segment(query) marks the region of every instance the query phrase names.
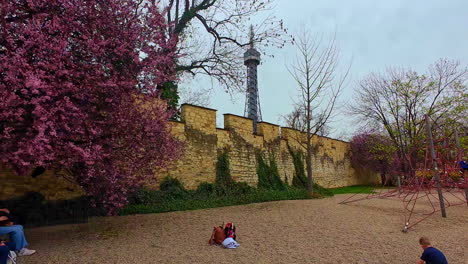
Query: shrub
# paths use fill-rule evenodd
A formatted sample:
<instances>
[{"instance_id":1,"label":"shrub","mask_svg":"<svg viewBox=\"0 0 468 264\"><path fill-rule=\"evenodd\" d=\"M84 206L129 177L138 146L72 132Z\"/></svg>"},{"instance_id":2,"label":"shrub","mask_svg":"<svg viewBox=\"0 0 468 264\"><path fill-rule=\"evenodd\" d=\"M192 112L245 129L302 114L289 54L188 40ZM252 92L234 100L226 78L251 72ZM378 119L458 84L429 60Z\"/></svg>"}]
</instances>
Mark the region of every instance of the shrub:
<instances>
[{"instance_id":1,"label":"shrub","mask_svg":"<svg viewBox=\"0 0 468 264\"><path fill-rule=\"evenodd\" d=\"M244 182L236 182L233 186L232 191L233 189L233 194L240 195L248 194L254 192L255 190L256 189Z\"/></svg>"},{"instance_id":2,"label":"shrub","mask_svg":"<svg viewBox=\"0 0 468 264\"><path fill-rule=\"evenodd\" d=\"M160 191L151 190L145 189L140 189L140 190L133 194L129 199L129 203L134 204L150 204L164 201L164 196L162 192Z\"/></svg>"},{"instance_id":3,"label":"shrub","mask_svg":"<svg viewBox=\"0 0 468 264\"><path fill-rule=\"evenodd\" d=\"M199 194L207 196L211 196L211 195L215 194L216 190L216 185L214 184L203 182L205 183L201 183L197 188L196 193Z\"/></svg>"},{"instance_id":4,"label":"shrub","mask_svg":"<svg viewBox=\"0 0 468 264\"><path fill-rule=\"evenodd\" d=\"M170 177L165 177L162 181L160 185L160 189L163 194L163 196L165 200L178 199L185 199L190 197L189 193L178 179Z\"/></svg>"}]
</instances>

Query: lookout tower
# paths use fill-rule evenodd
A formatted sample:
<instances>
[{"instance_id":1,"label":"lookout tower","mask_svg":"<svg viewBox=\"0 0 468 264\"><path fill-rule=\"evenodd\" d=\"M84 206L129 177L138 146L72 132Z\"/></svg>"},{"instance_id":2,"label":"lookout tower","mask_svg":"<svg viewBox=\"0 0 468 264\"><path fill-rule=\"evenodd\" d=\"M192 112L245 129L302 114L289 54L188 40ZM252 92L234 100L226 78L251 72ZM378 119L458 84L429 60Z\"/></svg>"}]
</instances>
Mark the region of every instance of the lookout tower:
<instances>
[{"instance_id":1,"label":"lookout tower","mask_svg":"<svg viewBox=\"0 0 468 264\"><path fill-rule=\"evenodd\" d=\"M253 120L253 132L256 133L257 131L257 123L262 121L260 104L259 97L257 77L257 67L260 62L260 52L257 51L254 46L254 33L252 25L250 31L250 43L249 48L244 54L244 64L247 68L247 76L246 99L245 108L244 112L244 116L248 118Z\"/></svg>"}]
</instances>

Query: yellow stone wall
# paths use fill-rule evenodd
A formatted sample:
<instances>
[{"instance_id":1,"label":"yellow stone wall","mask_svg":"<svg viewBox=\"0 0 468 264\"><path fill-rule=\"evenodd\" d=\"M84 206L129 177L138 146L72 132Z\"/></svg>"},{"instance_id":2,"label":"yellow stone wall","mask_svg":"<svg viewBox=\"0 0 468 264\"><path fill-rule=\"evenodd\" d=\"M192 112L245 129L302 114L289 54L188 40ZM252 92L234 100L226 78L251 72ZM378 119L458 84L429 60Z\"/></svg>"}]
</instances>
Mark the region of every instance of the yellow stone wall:
<instances>
[{"instance_id":1,"label":"yellow stone wall","mask_svg":"<svg viewBox=\"0 0 468 264\"><path fill-rule=\"evenodd\" d=\"M42 193L47 200L52 200L69 199L83 195L83 192L80 187L67 181L62 177L54 175L51 171L47 171L35 179L28 175L21 176L17 175L3 164L0 163L0 200L4 200L23 195L24 193L33 191Z\"/></svg>"},{"instance_id":2,"label":"yellow stone wall","mask_svg":"<svg viewBox=\"0 0 468 264\"><path fill-rule=\"evenodd\" d=\"M267 157L272 154L276 160L281 178L291 183L294 175L294 167L292 157L289 151L288 146L295 150L301 150L305 153L305 147L306 134L290 128L286 128L273 124L262 122L257 125L257 134L253 135L253 121L247 118L230 114L224 114L224 128L216 128L216 110L190 105L182 105L182 123L173 123L177 129L173 129L174 135L184 140L186 148L183 158L171 166L165 171L160 173L159 177L169 176L177 178L189 189L194 189L202 182L214 182L216 175L216 165L217 155L221 152L227 150L229 157L231 175L235 181L246 182L254 187L258 182L256 154L259 150ZM349 143L325 137L314 136L312 140L313 144L313 174L315 182L325 187L330 188L362 184L378 183L379 179L376 174L368 171L356 171L350 164L350 150Z\"/></svg>"},{"instance_id":3,"label":"yellow stone wall","mask_svg":"<svg viewBox=\"0 0 468 264\"><path fill-rule=\"evenodd\" d=\"M216 174L217 146L216 110L189 105L183 105L181 113L181 118L182 122L172 122L172 133L178 138L185 142L184 147L184 153L180 159L167 169L158 173L157 178L161 179L166 176L170 176L181 180L186 188L195 189L201 182L214 182ZM160 181L158 181L153 187L157 188Z\"/></svg>"},{"instance_id":4,"label":"yellow stone wall","mask_svg":"<svg viewBox=\"0 0 468 264\"><path fill-rule=\"evenodd\" d=\"M243 117L230 114L224 114L224 128L216 128L216 110L190 105L182 105L181 122L171 122L173 134L185 143L184 152L182 158L172 164L169 168L156 173L158 182L167 175L179 179L187 189L195 189L202 182L214 182L216 175L216 163L218 154L223 151L228 151L231 174L234 180L246 182L254 187L258 182L257 171L256 153L261 152L267 157L273 155L277 163L280 175L283 179L291 183L294 175L294 165L288 147L305 152L303 146L306 138L305 134L290 128L286 128L273 124L262 122L257 125L257 135L252 134L253 126L252 120ZM316 183L329 188L361 184L378 183L379 179L376 174L366 171L357 172L350 164L350 150L347 142L324 137L313 137L313 175ZM15 197L29 191L37 191L45 194L47 199L51 200L72 198L83 194L80 188L49 172L34 179L28 176L17 176L4 166L0 165L0 200ZM148 187L157 188L159 183Z\"/></svg>"}]
</instances>

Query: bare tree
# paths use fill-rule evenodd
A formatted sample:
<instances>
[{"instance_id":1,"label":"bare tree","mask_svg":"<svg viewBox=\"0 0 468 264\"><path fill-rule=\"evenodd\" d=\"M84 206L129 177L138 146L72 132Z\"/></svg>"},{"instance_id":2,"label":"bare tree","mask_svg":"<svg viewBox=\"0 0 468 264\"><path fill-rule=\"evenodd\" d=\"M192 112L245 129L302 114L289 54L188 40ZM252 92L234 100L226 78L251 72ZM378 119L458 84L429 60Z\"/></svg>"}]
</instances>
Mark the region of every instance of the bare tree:
<instances>
[{"instance_id":1,"label":"bare tree","mask_svg":"<svg viewBox=\"0 0 468 264\"><path fill-rule=\"evenodd\" d=\"M306 132L307 128L307 117L305 109L299 104L295 104L293 111L283 116L283 121L285 122L286 126L302 132ZM323 124L318 130L316 134L319 136L329 136L331 131L331 127L327 124ZM311 123L314 124L312 127L318 123L317 118L321 117L313 115Z\"/></svg>"},{"instance_id":2,"label":"bare tree","mask_svg":"<svg viewBox=\"0 0 468 264\"><path fill-rule=\"evenodd\" d=\"M227 91L244 91L243 81L244 71L242 60L243 48L250 44L249 35L249 28L253 16L264 13L272 8L273 0L164 0L160 3L166 11L167 19L171 26L168 35L177 35L179 39L179 54L184 55L179 58L177 69L179 73L189 73L193 75L201 74L206 75L218 81ZM282 21L274 17L265 14L265 18L257 24L253 23L255 30L255 36L253 40L257 48L263 49L270 46L283 47L288 40L292 40L287 34ZM140 0L144 3L149 0Z\"/></svg>"},{"instance_id":3,"label":"bare tree","mask_svg":"<svg viewBox=\"0 0 468 264\"><path fill-rule=\"evenodd\" d=\"M408 174L416 154L412 151L421 141L425 136L425 122L424 115L428 114L434 122L434 127L447 127L449 120L457 119L461 124L466 123L466 100L467 96L466 89L468 73L468 68L461 67L459 62L441 59L429 68L428 73L422 75L410 70L390 68L384 74L372 73L362 80L356 90L356 102L351 108L351 112L360 118L366 126L373 125L384 129L390 137L398 150L399 157L402 163L402 171Z\"/></svg>"},{"instance_id":4,"label":"bare tree","mask_svg":"<svg viewBox=\"0 0 468 264\"><path fill-rule=\"evenodd\" d=\"M181 104L189 104L206 107L210 106L211 89L200 89L196 90L185 87L187 86L184 86L180 87L180 100Z\"/></svg>"},{"instance_id":5,"label":"bare tree","mask_svg":"<svg viewBox=\"0 0 468 264\"><path fill-rule=\"evenodd\" d=\"M296 82L299 95L293 111L286 119L286 123L298 130L305 132L306 136L305 142L298 138L297 141L306 151L306 169L309 195L313 196L312 154L312 137L323 131L334 112L338 97L343 88L348 76L350 67L348 67L342 75L339 71L339 51L336 46L335 36L325 43L320 39L312 37L308 32L304 32L297 38L297 49L298 53L294 63L287 68Z\"/></svg>"}]
</instances>

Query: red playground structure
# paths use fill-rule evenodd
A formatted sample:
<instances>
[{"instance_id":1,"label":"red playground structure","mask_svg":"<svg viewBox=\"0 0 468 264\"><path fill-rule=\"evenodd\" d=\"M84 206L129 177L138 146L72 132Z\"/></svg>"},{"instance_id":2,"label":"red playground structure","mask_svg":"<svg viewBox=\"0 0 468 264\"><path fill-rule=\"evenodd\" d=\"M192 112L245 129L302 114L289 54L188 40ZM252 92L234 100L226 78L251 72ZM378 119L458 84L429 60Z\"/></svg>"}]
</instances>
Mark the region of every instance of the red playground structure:
<instances>
[{"instance_id":1,"label":"red playground structure","mask_svg":"<svg viewBox=\"0 0 468 264\"><path fill-rule=\"evenodd\" d=\"M406 233L411 228L438 212L441 212L442 216L446 217L445 209L455 206L466 206L468 210L468 172L462 149L460 147L458 140L458 136L456 133L456 144L448 144L449 140L446 138L438 140L432 140L432 135L429 135L429 139L426 148L422 150L425 154L424 164L419 164L415 168L411 168L413 176L402 178L398 188L390 189L375 189L368 194L364 195L361 193L370 189L363 188L361 192L352 195L346 199L340 202L340 204L346 204L371 199L393 199L402 200L404 211L404 226L402 231Z\"/></svg>"}]
</instances>

